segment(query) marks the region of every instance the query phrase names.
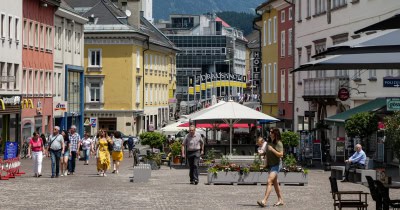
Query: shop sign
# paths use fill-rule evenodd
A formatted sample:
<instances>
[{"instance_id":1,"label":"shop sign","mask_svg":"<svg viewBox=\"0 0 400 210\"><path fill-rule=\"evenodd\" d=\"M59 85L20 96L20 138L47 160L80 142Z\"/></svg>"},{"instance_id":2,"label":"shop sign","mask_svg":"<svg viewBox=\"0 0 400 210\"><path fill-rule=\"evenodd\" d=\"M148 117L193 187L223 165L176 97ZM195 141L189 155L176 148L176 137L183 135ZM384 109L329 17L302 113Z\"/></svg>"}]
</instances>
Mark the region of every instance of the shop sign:
<instances>
[{"instance_id":1,"label":"shop sign","mask_svg":"<svg viewBox=\"0 0 400 210\"><path fill-rule=\"evenodd\" d=\"M383 78L383 87L394 87L399 88L400 86L400 78Z\"/></svg>"},{"instance_id":2,"label":"shop sign","mask_svg":"<svg viewBox=\"0 0 400 210\"><path fill-rule=\"evenodd\" d=\"M338 92L338 97L341 101L345 101L350 97L350 93L348 89L346 88L340 88Z\"/></svg>"},{"instance_id":3,"label":"shop sign","mask_svg":"<svg viewBox=\"0 0 400 210\"><path fill-rule=\"evenodd\" d=\"M5 151L4 158L5 160L13 158L16 158L17 156L18 147L18 143L16 142L11 142L7 141L5 147Z\"/></svg>"},{"instance_id":4,"label":"shop sign","mask_svg":"<svg viewBox=\"0 0 400 210\"><path fill-rule=\"evenodd\" d=\"M21 97L19 96L2 96L1 100L3 101L5 105L20 105L21 101Z\"/></svg>"},{"instance_id":5,"label":"shop sign","mask_svg":"<svg viewBox=\"0 0 400 210\"><path fill-rule=\"evenodd\" d=\"M400 98L387 98L386 101L387 107L387 111L400 111Z\"/></svg>"},{"instance_id":6,"label":"shop sign","mask_svg":"<svg viewBox=\"0 0 400 210\"><path fill-rule=\"evenodd\" d=\"M53 105L53 111L55 115L61 115L66 112L67 112L67 110L68 102L66 101L60 101L58 102L54 102Z\"/></svg>"}]
</instances>

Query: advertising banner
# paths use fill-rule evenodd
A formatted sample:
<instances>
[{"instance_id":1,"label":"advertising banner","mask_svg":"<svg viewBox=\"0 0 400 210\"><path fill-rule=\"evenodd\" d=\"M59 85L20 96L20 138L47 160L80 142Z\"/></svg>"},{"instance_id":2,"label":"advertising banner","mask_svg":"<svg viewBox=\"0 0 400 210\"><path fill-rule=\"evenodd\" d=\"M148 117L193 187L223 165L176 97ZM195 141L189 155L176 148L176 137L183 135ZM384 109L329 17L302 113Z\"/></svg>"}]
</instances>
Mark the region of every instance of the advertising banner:
<instances>
[{"instance_id":1,"label":"advertising banner","mask_svg":"<svg viewBox=\"0 0 400 210\"><path fill-rule=\"evenodd\" d=\"M16 142L11 142L7 141L5 147L5 151L4 158L5 160L13 158L16 158L17 156L18 147L18 143Z\"/></svg>"}]
</instances>

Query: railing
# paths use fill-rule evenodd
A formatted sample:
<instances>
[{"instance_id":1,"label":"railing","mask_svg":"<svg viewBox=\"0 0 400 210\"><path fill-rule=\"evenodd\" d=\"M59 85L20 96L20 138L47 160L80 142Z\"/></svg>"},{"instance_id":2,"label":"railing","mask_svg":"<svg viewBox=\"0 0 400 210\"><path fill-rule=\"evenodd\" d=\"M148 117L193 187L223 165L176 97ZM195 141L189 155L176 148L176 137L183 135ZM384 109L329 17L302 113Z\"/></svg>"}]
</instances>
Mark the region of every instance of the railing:
<instances>
[{"instance_id":1,"label":"railing","mask_svg":"<svg viewBox=\"0 0 400 210\"><path fill-rule=\"evenodd\" d=\"M349 82L349 77L325 77L323 78L312 78L304 79L304 93L303 97L324 96L335 96L338 94L339 88L343 85L344 85Z\"/></svg>"}]
</instances>

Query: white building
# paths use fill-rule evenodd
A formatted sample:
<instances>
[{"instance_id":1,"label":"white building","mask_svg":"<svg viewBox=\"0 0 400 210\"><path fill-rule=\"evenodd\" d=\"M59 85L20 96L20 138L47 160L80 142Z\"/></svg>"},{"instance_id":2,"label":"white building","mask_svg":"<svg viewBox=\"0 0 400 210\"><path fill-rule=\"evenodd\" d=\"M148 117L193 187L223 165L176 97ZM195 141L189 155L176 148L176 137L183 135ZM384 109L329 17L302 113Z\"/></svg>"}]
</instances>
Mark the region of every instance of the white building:
<instances>
[{"instance_id":1,"label":"white building","mask_svg":"<svg viewBox=\"0 0 400 210\"><path fill-rule=\"evenodd\" d=\"M400 70L332 70L329 71L298 72L296 76L295 89L296 93L294 113L294 121L296 130L307 130L314 127L317 121L336 114L363 104L379 97L400 96L397 89L383 87L383 77L388 76L400 76ZM378 0L370 1L348 0L332 0L330 13L328 10L326 0L296 0L295 51L295 61L296 69L300 65L308 62L312 60L311 56L323 51L328 47L350 40L368 35L364 33L360 35L353 33L357 30L392 16L400 11L400 1L396 0ZM327 132L331 147L331 155L334 155L337 137L345 137L344 126L335 126ZM339 87L346 87L350 92L350 98L345 101L341 101L337 98ZM307 111L315 112L315 117L308 118L305 116L311 113Z\"/></svg>"},{"instance_id":2,"label":"white building","mask_svg":"<svg viewBox=\"0 0 400 210\"><path fill-rule=\"evenodd\" d=\"M79 105L83 103L80 96L84 94L83 89L83 85L79 83L83 80L84 52L83 54L84 45L83 36L84 38L83 26L87 21L87 19L75 13L73 9L63 1L55 13L54 24L55 29L54 36L54 80L55 94L53 98L53 103L68 103L67 113L65 114L61 112L54 112L55 124L64 129L68 128L73 124L77 125L79 131L83 131L83 107ZM70 86L72 89L68 90Z\"/></svg>"}]
</instances>

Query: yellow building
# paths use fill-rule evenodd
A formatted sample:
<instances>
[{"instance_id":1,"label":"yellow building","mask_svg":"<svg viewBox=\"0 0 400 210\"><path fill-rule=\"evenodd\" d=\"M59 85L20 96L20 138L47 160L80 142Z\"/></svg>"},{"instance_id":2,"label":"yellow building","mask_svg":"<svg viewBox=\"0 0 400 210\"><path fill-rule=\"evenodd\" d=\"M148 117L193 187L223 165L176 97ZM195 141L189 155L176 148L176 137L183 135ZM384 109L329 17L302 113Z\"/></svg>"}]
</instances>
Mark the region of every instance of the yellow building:
<instances>
[{"instance_id":1,"label":"yellow building","mask_svg":"<svg viewBox=\"0 0 400 210\"><path fill-rule=\"evenodd\" d=\"M169 120L169 102L173 102L175 97L175 58L177 50L173 44L145 18L139 15L139 1L128 1L123 11L131 10L132 15L124 19L126 13L119 9L118 3L113 3L108 0L102 0L85 13L90 22L85 25L85 120L85 128L94 134L100 129L106 130L110 132L118 130L127 135L137 135L144 131L156 129Z\"/></svg>"},{"instance_id":2,"label":"yellow building","mask_svg":"<svg viewBox=\"0 0 400 210\"><path fill-rule=\"evenodd\" d=\"M257 13L262 15L260 20L255 24L260 28L261 34L261 53L262 57L261 66L261 98L262 112L271 116L278 117L278 49L278 22L277 11L274 4L276 1L272 0L262 4L256 8Z\"/></svg>"}]
</instances>

